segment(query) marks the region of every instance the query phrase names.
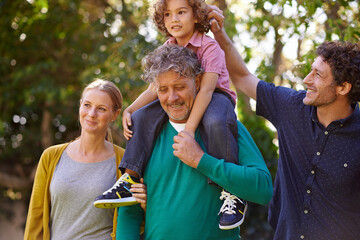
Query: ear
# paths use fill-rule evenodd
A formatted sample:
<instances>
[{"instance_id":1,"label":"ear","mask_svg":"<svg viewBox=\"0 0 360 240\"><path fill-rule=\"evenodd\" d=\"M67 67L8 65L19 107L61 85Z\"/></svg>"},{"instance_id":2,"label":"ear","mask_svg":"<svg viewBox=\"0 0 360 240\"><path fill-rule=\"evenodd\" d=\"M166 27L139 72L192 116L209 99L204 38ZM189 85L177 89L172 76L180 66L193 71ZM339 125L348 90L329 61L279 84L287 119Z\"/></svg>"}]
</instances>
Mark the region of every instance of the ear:
<instances>
[{"instance_id":1,"label":"ear","mask_svg":"<svg viewBox=\"0 0 360 240\"><path fill-rule=\"evenodd\" d=\"M114 114L113 119L112 117L112 122L115 121L121 112L121 109L120 109L116 110L116 112Z\"/></svg>"},{"instance_id":2,"label":"ear","mask_svg":"<svg viewBox=\"0 0 360 240\"><path fill-rule=\"evenodd\" d=\"M350 91L352 87L352 86L353 85L348 82L344 82L342 85L338 86L337 85L338 93L339 95L343 95L343 96L347 95Z\"/></svg>"}]
</instances>

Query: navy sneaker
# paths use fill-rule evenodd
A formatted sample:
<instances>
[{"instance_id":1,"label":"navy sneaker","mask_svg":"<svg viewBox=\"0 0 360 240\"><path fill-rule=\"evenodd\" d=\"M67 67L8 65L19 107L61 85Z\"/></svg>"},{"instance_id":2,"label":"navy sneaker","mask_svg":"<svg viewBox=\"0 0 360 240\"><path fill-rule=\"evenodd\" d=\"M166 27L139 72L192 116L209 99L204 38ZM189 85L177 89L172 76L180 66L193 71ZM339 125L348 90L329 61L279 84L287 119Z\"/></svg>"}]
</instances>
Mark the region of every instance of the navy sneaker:
<instances>
[{"instance_id":1,"label":"navy sneaker","mask_svg":"<svg viewBox=\"0 0 360 240\"><path fill-rule=\"evenodd\" d=\"M126 173L125 172L118 180L113 186L113 187L106 191L101 195L95 198L94 203L93 203L95 207L100 208L113 208L131 205L137 204L138 203L132 195L132 194L129 189L130 189L132 184L136 184L141 182L136 178Z\"/></svg>"},{"instance_id":2,"label":"navy sneaker","mask_svg":"<svg viewBox=\"0 0 360 240\"><path fill-rule=\"evenodd\" d=\"M219 227L221 229L226 230L235 228L239 226L243 223L245 216L245 215L247 208L247 202L224 190L223 189L220 199L225 201L224 202L219 213L220 214Z\"/></svg>"}]
</instances>

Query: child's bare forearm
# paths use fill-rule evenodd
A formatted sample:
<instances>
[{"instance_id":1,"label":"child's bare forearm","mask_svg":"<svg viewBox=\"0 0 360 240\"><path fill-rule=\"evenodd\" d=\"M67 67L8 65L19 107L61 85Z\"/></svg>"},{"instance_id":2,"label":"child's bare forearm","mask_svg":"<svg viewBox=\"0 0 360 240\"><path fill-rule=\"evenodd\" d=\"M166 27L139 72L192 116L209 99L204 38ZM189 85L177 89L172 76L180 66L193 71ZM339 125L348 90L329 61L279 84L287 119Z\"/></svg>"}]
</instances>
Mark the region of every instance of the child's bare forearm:
<instances>
[{"instance_id":1,"label":"child's bare forearm","mask_svg":"<svg viewBox=\"0 0 360 240\"><path fill-rule=\"evenodd\" d=\"M216 84L218 80L218 74L214 73L204 73L201 79L201 84L200 89L196 96L194 104L192 108L191 113L185 127L185 131L189 132L193 137L195 132L210 102L212 98L213 93L216 87Z\"/></svg>"},{"instance_id":2,"label":"child's bare forearm","mask_svg":"<svg viewBox=\"0 0 360 240\"><path fill-rule=\"evenodd\" d=\"M139 97L125 110L131 114L135 111L144 106L148 104L157 99L157 95L155 91L153 91L151 83L148 88L142 93L139 96Z\"/></svg>"},{"instance_id":3,"label":"child's bare forearm","mask_svg":"<svg viewBox=\"0 0 360 240\"><path fill-rule=\"evenodd\" d=\"M209 91L205 92L200 90L196 97L191 113L185 127L185 131L194 134L208 106L210 102L212 97L213 91Z\"/></svg>"}]
</instances>

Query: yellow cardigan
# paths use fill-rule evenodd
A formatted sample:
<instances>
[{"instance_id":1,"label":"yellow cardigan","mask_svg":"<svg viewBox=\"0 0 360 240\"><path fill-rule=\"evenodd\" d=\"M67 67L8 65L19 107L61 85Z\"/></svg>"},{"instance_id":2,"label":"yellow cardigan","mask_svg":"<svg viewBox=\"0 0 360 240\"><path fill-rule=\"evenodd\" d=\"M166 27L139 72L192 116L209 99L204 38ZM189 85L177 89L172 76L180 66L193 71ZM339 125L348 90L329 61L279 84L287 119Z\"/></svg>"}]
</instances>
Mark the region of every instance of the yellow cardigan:
<instances>
[{"instance_id":1,"label":"yellow cardigan","mask_svg":"<svg viewBox=\"0 0 360 240\"><path fill-rule=\"evenodd\" d=\"M29 207L24 236L24 240L49 240L50 238L49 220L50 212L50 197L49 186L56 166L64 150L65 150L69 143L52 146L48 148L43 152L38 165L29 206ZM117 174L117 178L119 178L121 174L118 167L123 156L125 150L117 145L114 145L114 149L116 157L116 162ZM117 211L115 208L113 227L113 231L111 235L112 239L115 240L116 232Z\"/></svg>"}]
</instances>

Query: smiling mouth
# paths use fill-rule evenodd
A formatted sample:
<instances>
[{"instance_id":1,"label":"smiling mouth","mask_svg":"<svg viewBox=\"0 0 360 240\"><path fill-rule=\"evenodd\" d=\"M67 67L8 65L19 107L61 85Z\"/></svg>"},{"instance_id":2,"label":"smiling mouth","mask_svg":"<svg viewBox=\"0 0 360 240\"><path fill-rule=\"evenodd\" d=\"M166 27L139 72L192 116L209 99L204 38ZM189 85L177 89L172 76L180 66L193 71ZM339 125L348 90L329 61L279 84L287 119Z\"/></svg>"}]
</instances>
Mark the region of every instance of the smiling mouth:
<instances>
[{"instance_id":1,"label":"smiling mouth","mask_svg":"<svg viewBox=\"0 0 360 240\"><path fill-rule=\"evenodd\" d=\"M96 122L88 120L85 121L89 124L96 124Z\"/></svg>"},{"instance_id":2,"label":"smiling mouth","mask_svg":"<svg viewBox=\"0 0 360 240\"><path fill-rule=\"evenodd\" d=\"M309 89L307 89L307 93L315 93L315 90Z\"/></svg>"},{"instance_id":3,"label":"smiling mouth","mask_svg":"<svg viewBox=\"0 0 360 240\"><path fill-rule=\"evenodd\" d=\"M174 30L179 30L183 27L176 25L178 26L172 26L171 29Z\"/></svg>"},{"instance_id":4,"label":"smiling mouth","mask_svg":"<svg viewBox=\"0 0 360 240\"><path fill-rule=\"evenodd\" d=\"M171 107L169 108L177 109L181 107L183 105L181 104L172 104L167 106Z\"/></svg>"}]
</instances>

